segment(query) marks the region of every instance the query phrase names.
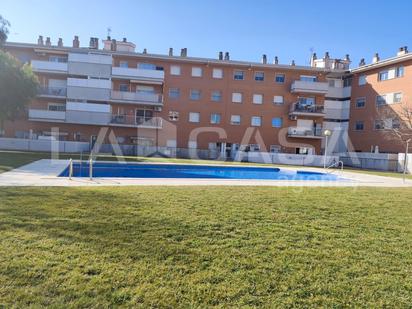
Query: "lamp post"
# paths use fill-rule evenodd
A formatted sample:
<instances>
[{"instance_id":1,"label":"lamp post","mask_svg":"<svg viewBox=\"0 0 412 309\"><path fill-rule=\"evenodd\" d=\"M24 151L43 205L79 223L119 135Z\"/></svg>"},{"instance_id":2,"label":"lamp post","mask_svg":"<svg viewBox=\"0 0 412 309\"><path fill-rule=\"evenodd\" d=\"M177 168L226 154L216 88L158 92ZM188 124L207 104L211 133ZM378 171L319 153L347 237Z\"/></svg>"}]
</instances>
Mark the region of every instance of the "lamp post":
<instances>
[{"instance_id":1,"label":"lamp post","mask_svg":"<svg viewBox=\"0 0 412 309\"><path fill-rule=\"evenodd\" d=\"M408 139L406 142L406 146L404 162L403 178L403 182L405 182L406 173L408 165L408 156L409 144L411 140L412 139Z\"/></svg>"},{"instance_id":2,"label":"lamp post","mask_svg":"<svg viewBox=\"0 0 412 309\"><path fill-rule=\"evenodd\" d=\"M324 168L326 168L327 149L328 147L328 137L331 136L332 133L331 130L327 129L325 130L324 130L323 134L325 137L325 143L324 160Z\"/></svg>"}]
</instances>

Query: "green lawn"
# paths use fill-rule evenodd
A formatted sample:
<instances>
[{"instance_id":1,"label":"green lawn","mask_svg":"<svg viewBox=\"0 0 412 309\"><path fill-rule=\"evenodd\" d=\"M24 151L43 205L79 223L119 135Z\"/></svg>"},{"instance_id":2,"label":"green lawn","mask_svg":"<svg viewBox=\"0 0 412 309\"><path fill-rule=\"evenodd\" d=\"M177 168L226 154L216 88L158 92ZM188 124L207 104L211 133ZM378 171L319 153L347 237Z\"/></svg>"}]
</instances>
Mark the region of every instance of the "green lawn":
<instances>
[{"instance_id":1,"label":"green lawn","mask_svg":"<svg viewBox=\"0 0 412 309\"><path fill-rule=\"evenodd\" d=\"M98 188L0 188L0 307L88 307L103 308L120 306L131 307L238 307L242 306L285 307L410 307L412 300L412 189L324 188L202 187L102 187Z\"/></svg>"},{"instance_id":2,"label":"green lawn","mask_svg":"<svg viewBox=\"0 0 412 309\"><path fill-rule=\"evenodd\" d=\"M23 152L7 151L0 151L0 173L4 172L39 159L50 159L51 157L50 153ZM227 162L212 160L193 160L187 159L165 158L132 157L124 157L125 160L133 162L165 162L180 163L203 164L231 164L254 165L266 165L275 166L272 164L266 164L231 162ZM387 172L381 171L363 170L351 168L346 168L343 170L353 172L392 177L403 177L402 173ZM79 154L60 154L60 159L67 159L71 158L76 159L80 158ZM97 160L109 160L107 161L117 160L117 158L109 155L102 155L97 158ZM412 180L412 175L410 174L405 176ZM84 161L88 158L86 154L83 157ZM297 166L298 168L302 168L302 166ZM281 167L283 165L275 165Z\"/></svg>"}]
</instances>

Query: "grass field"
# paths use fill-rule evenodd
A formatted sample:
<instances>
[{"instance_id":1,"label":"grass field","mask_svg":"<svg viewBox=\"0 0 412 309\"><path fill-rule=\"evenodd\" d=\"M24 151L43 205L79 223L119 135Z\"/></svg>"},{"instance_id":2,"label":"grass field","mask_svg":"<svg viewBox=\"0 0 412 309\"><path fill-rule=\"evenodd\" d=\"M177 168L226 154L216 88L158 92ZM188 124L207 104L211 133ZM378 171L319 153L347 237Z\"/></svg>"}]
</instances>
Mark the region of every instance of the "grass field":
<instances>
[{"instance_id":1,"label":"grass field","mask_svg":"<svg viewBox=\"0 0 412 309\"><path fill-rule=\"evenodd\" d=\"M41 159L50 159L51 157L50 153L20 152L16 152L0 151L0 173L4 172L28 163ZM138 162L164 162L179 163L202 164L231 164L254 165L266 165L275 166L272 164L264 164L232 162L227 162L212 160L192 160L188 159L166 158L135 157L134 157L124 157L125 161ZM404 176L400 173L356 169L350 168L345 168L345 171L349 171L359 173L364 173L381 176L394 177L400 178ZM79 154L60 154L59 159L80 159ZM109 160L107 161L117 160L116 157L105 155L97 157L97 160ZM410 174L405 177L411 179L412 179L412 175ZM88 158L86 155L82 158L85 160ZM282 167L282 165L278 165L276 166ZM300 165L298 168L302 168Z\"/></svg>"},{"instance_id":2,"label":"grass field","mask_svg":"<svg viewBox=\"0 0 412 309\"><path fill-rule=\"evenodd\" d=\"M0 188L0 307L41 307L45 306L60 307L213 307L250 306L279 307L409 307L412 301L412 189L289 188L171 187L104 187L100 188Z\"/></svg>"}]
</instances>

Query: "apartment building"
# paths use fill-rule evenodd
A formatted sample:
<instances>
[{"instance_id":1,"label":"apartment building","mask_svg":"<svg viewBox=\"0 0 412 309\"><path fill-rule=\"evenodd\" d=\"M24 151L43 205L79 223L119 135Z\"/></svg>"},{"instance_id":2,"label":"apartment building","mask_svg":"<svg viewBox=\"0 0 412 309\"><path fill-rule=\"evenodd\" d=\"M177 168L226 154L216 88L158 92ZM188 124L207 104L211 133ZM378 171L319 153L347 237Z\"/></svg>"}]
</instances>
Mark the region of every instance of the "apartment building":
<instances>
[{"instance_id":1,"label":"apartment building","mask_svg":"<svg viewBox=\"0 0 412 309\"><path fill-rule=\"evenodd\" d=\"M387 59L381 60L377 53L373 58L371 64L366 64L362 58L358 68L353 69L351 72L353 76L352 85L349 130L349 134L351 145L348 146L355 151L364 152L401 153L405 151L405 145L386 131L402 126L401 117L403 107L408 106L412 113L412 108L411 101L412 95L412 54L408 53L407 47L401 47L395 57Z\"/></svg>"},{"instance_id":2,"label":"apartment building","mask_svg":"<svg viewBox=\"0 0 412 309\"><path fill-rule=\"evenodd\" d=\"M44 41L40 35L37 44L17 43L8 42L5 48L23 62L30 63L40 82L38 96L30 105L26 114L5 126L4 136L41 139L51 135L52 128L58 128L59 140L95 142L102 127L110 128L119 144L150 145L174 148L192 148L210 150L233 157L238 150L265 151L289 153L322 153L323 131L328 128L338 135L332 149L337 152L346 149L348 131L350 87L347 83L350 60L348 56L343 59L331 59L327 52L321 60L313 56L311 66L304 66L279 64L277 58L271 64L263 54L261 62L255 63L231 60L229 53L220 52L216 59L189 57L185 48L176 56L171 48L167 55L148 54L145 49L142 54L135 51L136 46L125 39L118 41L108 38L102 41L103 45L100 50L98 38L91 38L88 47L80 47L79 37L75 37L70 47L64 46L61 39L53 46L49 37Z\"/></svg>"}]
</instances>

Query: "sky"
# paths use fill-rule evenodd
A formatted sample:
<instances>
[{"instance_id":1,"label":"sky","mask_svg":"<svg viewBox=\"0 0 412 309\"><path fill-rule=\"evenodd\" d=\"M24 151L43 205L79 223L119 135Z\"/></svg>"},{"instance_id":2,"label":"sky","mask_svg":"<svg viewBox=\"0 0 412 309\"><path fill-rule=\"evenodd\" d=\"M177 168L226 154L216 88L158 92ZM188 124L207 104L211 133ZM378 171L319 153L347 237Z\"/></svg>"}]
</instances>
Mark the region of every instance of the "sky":
<instances>
[{"instance_id":1,"label":"sky","mask_svg":"<svg viewBox=\"0 0 412 309\"><path fill-rule=\"evenodd\" d=\"M35 43L39 34L50 38L55 45L60 36L65 44L70 46L74 35L78 35L82 46L87 46L90 37L106 38L107 28L111 27L111 37L120 40L125 37L137 45L137 52L147 48L148 53L167 54L169 47L173 47L176 54L184 47L188 48L188 56L216 58L219 51L229 51L232 60L260 61L262 54L267 54L270 63L277 55L281 64L289 64L293 60L299 65L307 65L312 50L320 57L328 50L331 57L342 58L349 53L355 67L362 57L369 64L375 52L379 52L381 58L393 57L400 46L409 46L412 51L412 27L410 23L412 12L412 0L391 0L358 1L348 0L333 1L303 0L298 1L242 0L133 0L0 0L0 14L11 23L9 41Z\"/></svg>"}]
</instances>

